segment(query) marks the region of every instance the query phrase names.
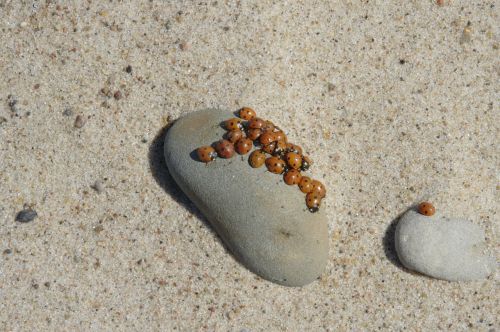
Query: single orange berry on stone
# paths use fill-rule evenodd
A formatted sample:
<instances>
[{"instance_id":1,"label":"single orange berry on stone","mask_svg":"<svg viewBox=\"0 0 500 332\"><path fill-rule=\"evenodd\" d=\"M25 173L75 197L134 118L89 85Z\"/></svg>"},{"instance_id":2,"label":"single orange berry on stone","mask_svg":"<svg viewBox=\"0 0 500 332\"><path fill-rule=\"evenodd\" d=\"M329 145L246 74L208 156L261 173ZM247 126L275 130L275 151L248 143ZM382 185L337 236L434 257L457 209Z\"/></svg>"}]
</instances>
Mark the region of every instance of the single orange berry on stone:
<instances>
[{"instance_id":1,"label":"single orange berry on stone","mask_svg":"<svg viewBox=\"0 0 500 332\"><path fill-rule=\"evenodd\" d=\"M246 136L245 135L244 132L238 129L237 130L233 130L229 131L225 134L225 138L229 141L234 144L235 143L242 138Z\"/></svg>"},{"instance_id":2,"label":"single orange berry on stone","mask_svg":"<svg viewBox=\"0 0 500 332\"><path fill-rule=\"evenodd\" d=\"M285 171L286 167L286 166L285 162L281 159L273 156L268 158L265 161L267 169L271 172L277 174L281 174Z\"/></svg>"},{"instance_id":3,"label":"single orange berry on stone","mask_svg":"<svg viewBox=\"0 0 500 332\"><path fill-rule=\"evenodd\" d=\"M239 117L245 120L250 120L256 117L256 112L252 109L248 107L244 107L239 110Z\"/></svg>"},{"instance_id":4,"label":"single orange berry on stone","mask_svg":"<svg viewBox=\"0 0 500 332\"><path fill-rule=\"evenodd\" d=\"M217 156L217 154L214 148L210 146L203 146L199 148L196 150L199 161L207 163L213 161Z\"/></svg>"},{"instance_id":5,"label":"single orange berry on stone","mask_svg":"<svg viewBox=\"0 0 500 332\"><path fill-rule=\"evenodd\" d=\"M252 152L249 157L249 162L250 166L254 168L258 168L264 165L266 158L266 154L261 150L256 150Z\"/></svg>"},{"instance_id":6,"label":"single orange berry on stone","mask_svg":"<svg viewBox=\"0 0 500 332\"><path fill-rule=\"evenodd\" d=\"M288 152L285 156L286 161L289 167L294 169L298 169L301 167L302 163L302 156L294 152Z\"/></svg>"},{"instance_id":7,"label":"single orange berry on stone","mask_svg":"<svg viewBox=\"0 0 500 332\"><path fill-rule=\"evenodd\" d=\"M435 214L435 208L432 203L427 202L423 202L419 204L418 208L418 212L423 215L427 216L431 216Z\"/></svg>"},{"instance_id":8,"label":"single orange berry on stone","mask_svg":"<svg viewBox=\"0 0 500 332\"><path fill-rule=\"evenodd\" d=\"M298 185L302 177L300 171L293 169L291 169L284 173L284 182L288 185Z\"/></svg>"},{"instance_id":9,"label":"single orange berry on stone","mask_svg":"<svg viewBox=\"0 0 500 332\"><path fill-rule=\"evenodd\" d=\"M225 121L224 122L224 126L228 131L237 130L241 130L242 128L243 127L241 121L243 120L236 118L232 118Z\"/></svg>"},{"instance_id":10,"label":"single orange berry on stone","mask_svg":"<svg viewBox=\"0 0 500 332\"><path fill-rule=\"evenodd\" d=\"M313 187L311 178L310 178L306 176L302 176L302 177L299 183L299 189L304 193L308 193L312 191Z\"/></svg>"},{"instance_id":11,"label":"single orange berry on stone","mask_svg":"<svg viewBox=\"0 0 500 332\"><path fill-rule=\"evenodd\" d=\"M247 138L240 138L235 144L235 149L238 154L242 155L246 154L252 149L253 145L253 141Z\"/></svg>"},{"instance_id":12,"label":"single orange berry on stone","mask_svg":"<svg viewBox=\"0 0 500 332\"><path fill-rule=\"evenodd\" d=\"M219 157L227 159L227 158L231 158L234 154L235 153L234 146L232 143L227 140L223 139L217 142L216 142L214 147Z\"/></svg>"},{"instance_id":13,"label":"single orange berry on stone","mask_svg":"<svg viewBox=\"0 0 500 332\"><path fill-rule=\"evenodd\" d=\"M322 198L324 198L326 195L326 188L324 185L324 184L317 180L313 180L312 183L312 191L310 191L317 194Z\"/></svg>"}]
</instances>

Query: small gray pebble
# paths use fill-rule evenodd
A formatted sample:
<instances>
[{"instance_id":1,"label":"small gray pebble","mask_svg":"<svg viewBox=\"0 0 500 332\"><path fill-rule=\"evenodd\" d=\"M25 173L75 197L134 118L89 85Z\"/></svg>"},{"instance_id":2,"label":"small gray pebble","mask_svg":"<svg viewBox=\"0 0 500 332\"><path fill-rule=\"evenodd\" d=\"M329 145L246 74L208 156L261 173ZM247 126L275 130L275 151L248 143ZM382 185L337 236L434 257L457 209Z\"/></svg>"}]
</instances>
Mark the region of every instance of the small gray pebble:
<instances>
[{"instance_id":1,"label":"small gray pebble","mask_svg":"<svg viewBox=\"0 0 500 332\"><path fill-rule=\"evenodd\" d=\"M6 122L7 122L7 119L4 117L0 117L0 125L1 125Z\"/></svg>"},{"instance_id":2,"label":"small gray pebble","mask_svg":"<svg viewBox=\"0 0 500 332\"><path fill-rule=\"evenodd\" d=\"M16 217L16 221L20 222L25 223L29 222L33 220L37 217L37 213L35 210L31 209L26 209L19 212L18 213Z\"/></svg>"},{"instance_id":3,"label":"small gray pebble","mask_svg":"<svg viewBox=\"0 0 500 332\"><path fill-rule=\"evenodd\" d=\"M104 188L101 182L100 181L96 181L93 185L91 185L92 190L93 189L98 193L99 193L103 192Z\"/></svg>"},{"instance_id":4,"label":"small gray pebble","mask_svg":"<svg viewBox=\"0 0 500 332\"><path fill-rule=\"evenodd\" d=\"M73 115L73 112L71 108L68 108L64 110L62 114L65 116L69 116L68 117Z\"/></svg>"},{"instance_id":5,"label":"small gray pebble","mask_svg":"<svg viewBox=\"0 0 500 332\"><path fill-rule=\"evenodd\" d=\"M74 126L74 127L78 128L82 128L85 124L85 120L81 115L77 115L75 119Z\"/></svg>"},{"instance_id":6,"label":"small gray pebble","mask_svg":"<svg viewBox=\"0 0 500 332\"><path fill-rule=\"evenodd\" d=\"M8 95L7 100L9 108L13 113L17 113L18 109L17 110L17 105L18 101L15 96L11 95Z\"/></svg>"},{"instance_id":7,"label":"small gray pebble","mask_svg":"<svg viewBox=\"0 0 500 332\"><path fill-rule=\"evenodd\" d=\"M395 239L395 245L398 256L402 264L406 267L432 277L452 281L463 281L484 279L494 272L496 264L494 258L487 253L484 232L480 227L467 220L452 219L436 215L429 217L410 210L401 217L396 228Z\"/></svg>"}]
</instances>

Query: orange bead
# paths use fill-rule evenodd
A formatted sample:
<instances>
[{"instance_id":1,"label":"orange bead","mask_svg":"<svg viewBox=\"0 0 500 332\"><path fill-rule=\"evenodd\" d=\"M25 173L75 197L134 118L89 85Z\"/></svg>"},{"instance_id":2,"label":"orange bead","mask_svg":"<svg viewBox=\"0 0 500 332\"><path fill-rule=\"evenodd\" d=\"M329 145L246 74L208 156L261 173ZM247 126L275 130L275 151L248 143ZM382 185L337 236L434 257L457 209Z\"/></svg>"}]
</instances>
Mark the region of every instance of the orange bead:
<instances>
[{"instance_id":1,"label":"orange bead","mask_svg":"<svg viewBox=\"0 0 500 332\"><path fill-rule=\"evenodd\" d=\"M310 212L314 213L318 211L321 203L322 198L320 196L313 192L311 192L306 195L306 204Z\"/></svg>"},{"instance_id":2,"label":"orange bead","mask_svg":"<svg viewBox=\"0 0 500 332\"><path fill-rule=\"evenodd\" d=\"M252 149L253 145L253 141L247 138L242 138L236 142L235 145L235 150L238 154L242 155L246 154Z\"/></svg>"},{"instance_id":3,"label":"orange bead","mask_svg":"<svg viewBox=\"0 0 500 332\"><path fill-rule=\"evenodd\" d=\"M249 164L254 168L258 168L264 165L266 158L266 154L261 150L256 150L252 152L249 157Z\"/></svg>"},{"instance_id":4,"label":"orange bead","mask_svg":"<svg viewBox=\"0 0 500 332\"><path fill-rule=\"evenodd\" d=\"M282 174L286 168L286 166L285 162L281 159L273 156L266 159L265 163L268 170L273 173L278 174Z\"/></svg>"},{"instance_id":5,"label":"orange bead","mask_svg":"<svg viewBox=\"0 0 500 332\"><path fill-rule=\"evenodd\" d=\"M324 198L326 195L326 188L323 183L319 182L321 181L313 180L312 183L312 191L310 191L317 194L322 198Z\"/></svg>"},{"instance_id":6,"label":"orange bead","mask_svg":"<svg viewBox=\"0 0 500 332\"><path fill-rule=\"evenodd\" d=\"M252 140L244 137L242 138L241 138L234 144L234 148L238 154L246 154L252 150L253 144Z\"/></svg>"},{"instance_id":7,"label":"orange bead","mask_svg":"<svg viewBox=\"0 0 500 332\"><path fill-rule=\"evenodd\" d=\"M247 132L247 137L250 139L254 141L258 139L261 135L262 134L262 130L258 128L254 128L252 129L248 129Z\"/></svg>"},{"instance_id":8,"label":"orange bead","mask_svg":"<svg viewBox=\"0 0 500 332\"><path fill-rule=\"evenodd\" d=\"M224 139L217 142L214 147L219 157L224 158L231 158L234 154L235 153L234 149L234 145L230 142Z\"/></svg>"},{"instance_id":9,"label":"orange bead","mask_svg":"<svg viewBox=\"0 0 500 332\"><path fill-rule=\"evenodd\" d=\"M298 169L301 167L302 163L302 159L301 155L298 154L293 152L288 152L285 157L287 163L289 167L294 169Z\"/></svg>"},{"instance_id":10,"label":"orange bead","mask_svg":"<svg viewBox=\"0 0 500 332\"><path fill-rule=\"evenodd\" d=\"M301 147L295 144L291 143L287 143L287 151L289 152L293 152L302 155L303 152Z\"/></svg>"},{"instance_id":11,"label":"orange bead","mask_svg":"<svg viewBox=\"0 0 500 332\"><path fill-rule=\"evenodd\" d=\"M278 141L283 141L286 146L287 139L286 135L283 131L279 130L274 132L275 140Z\"/></svg>"},{"instance_id":12,"label":"orange bead","mask_svg":"<svg viewBox=\"0 0 500 332\"><path fill-rule=\"evenodd\" d=\"M270 132L265 132L259 137L259 141L262 145L266 145L270 144L275 141L275 138L274 133Z\"/></svg>"},{"instance_id":13,"label":"orange bead","mask_svg":"<svg viewBox=\"0 0 500 332\"><path fill-rule=\"evenodd\" d=\"M197 149L197 155L199 160L206 163L213 161L217 156L217 154L214 148L209 146L204 146Z\"/></svg>"},{"instance_id":14,"label":"orange bead","mask_svg":"<svg viewBox=\"0 0 500 332\"><path fill-rule=\"evenodd\" d=\"M248 124L248 128L251 129L262 129L265 123L262 119L256 117L252 119L251 119Z\"/></svg>"},{"instance_id":15,"label":"orange bead","mask_svg":"<svg viewBox=\"0 0 500 332\"><path fill-rule=\"evenodd\" d=\"M418 212L423 215L427 216L431 216L435 214L435 208L431 203L427 202L423 202L419 204L418 208Z\"/></svg>"},{"instance_id":16,"label":"orange bead","mask_svg":"<svg viewBox=\"0 0 500 332\"><path fill-rule=\"evenodd\" d=\"M304 193L308 193L312 191L313 187L311 178L310 178L306 176L302 176L301 180L299 183L299 189Z\"/></svg>"},{"instance_id":17,"label":"orange bead","mask_svg":"<svg viewBox=\"0 0 500 332\"><path fill-rule=\"evenodd\" d=\"M262 127L263 131L273 131L275 127L275 126L271 121L267 120L265 121L264 122L264 123Z\"/></svg>"},{"instance_id":18,"label":"orange bead","mask_svg":"<svg viewBox=\"0 0 500 332\"><path fill-rule=\"evenodd\" d=\"M289 169L284 175L284 182L288 185L298 185L301 179L301 173L297 170L293 169Z\"/></svg>"},{"instance_id":19,"label":"orange bead","mask_svg":"<svg viewBox=\"0 0 500 332\"><path fill-rule=\"evenodd\" d=\"M237 130L241 130L242 126L241 119L236 118L233 118L229 119L224 122L224 126L228 131Z\"/></svg>"},{"instance_id":20,"label":"orange bead","mask_svg":"<svg viewBox=\"0 0 500 332\"><path fill-rule=\"evenodd\" d=\"M277 143L273 142L272 143L265 145L262 146L261 149L266 152L270 154L274 154L273 153L275 149L276 144Z\"/></svg>"},{"instance_id":21,"label":"orange bead","mask_svg":"<svg viewBox=\"0 0 500 332\"><path fill-rule=\"evenodd\" d=\"M246 135L239 129L237 130L228 131L225 136L227 140L228 140L232 143L235 143Z\"/></svg>"},{"instance_id":22,"label":"orange bead","mask_svg":"<svg viewBox=\"0 0 500 332\"><path fill-rule=\"evenodd\" d=\"M252 109L248 107L244 107L239 110L239 117L245 120L249 120L253 119L256 115L256 112Z\"/></svg>"}]
</instances>

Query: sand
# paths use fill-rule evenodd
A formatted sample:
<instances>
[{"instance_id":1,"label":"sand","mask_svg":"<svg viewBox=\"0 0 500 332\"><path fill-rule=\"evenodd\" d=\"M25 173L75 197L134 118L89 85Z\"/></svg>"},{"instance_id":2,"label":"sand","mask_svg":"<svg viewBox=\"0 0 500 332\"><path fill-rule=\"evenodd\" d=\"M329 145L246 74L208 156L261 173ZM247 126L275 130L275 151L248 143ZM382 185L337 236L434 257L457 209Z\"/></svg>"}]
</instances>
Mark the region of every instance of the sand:
<instances>
[{"instance_id":1,"label":"sand","mask_svg":"<svg viewBox=\"0 0 500 332\"><path fill-rule=\"evenodd\" d=\"M424 199L432 201L442 214L469 219L485 229L489 247L498 249L499 169L498 1L453 1L439 7L434 1L386 1L355 2L333 1L277 2L87 1L3 1L0 9L0 330L68 331L73 330L215 331L474 330L500 329L498 273L481 282L455 283L436 280L402 270L392 250L393 223L408 207ZM260 115L282 125L292 139L303 146L316 162L313 171L327 185L329 194L324 203L329 218L330 260L322 279L303 288L285 288L256 277L233 258L198 211L179 190L164 169L162 150L163 127L183 114L210 107L234 110L244 105L254 107ZM30 223L15 222L15 215L26 205L36 210L39 216ZM101 193L90 187L101 181ZM74 127L77 114L85 120Z\"/></svg>"}]
</instances>

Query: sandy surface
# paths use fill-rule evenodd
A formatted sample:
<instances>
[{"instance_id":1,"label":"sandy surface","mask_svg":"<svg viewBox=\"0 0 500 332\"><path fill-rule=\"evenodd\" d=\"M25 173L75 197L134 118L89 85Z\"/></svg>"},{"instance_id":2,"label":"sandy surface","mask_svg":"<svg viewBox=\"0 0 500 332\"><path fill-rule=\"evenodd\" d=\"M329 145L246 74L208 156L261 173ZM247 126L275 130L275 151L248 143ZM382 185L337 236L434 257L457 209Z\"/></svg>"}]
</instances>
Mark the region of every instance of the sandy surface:
<instances>
[{"instance_id":1,"label":"sandy surface","mask_svg":"<svg viewBox=\"0 0 500 332\"><path fill-rule=\"evenodd\" d=\"M391 223L411 205L429 198L444 215L468 218L485 229L490 247L498 250L499 170L499 32L498 1L454 1L441 7L432 1L305 1L301 4L265 2L89 1L22 1L0 0L0 275L0 330L184 330L234 331L395 330L487 330L500 328L498 273L483 282L450 283L412 274L399 267L391 249ZM234 110L243 105L253 106L261 115L281 124L316 160L314 172L330 189L326 203L330 232L330 261L321 280L303 288L293 289L275 285L256 277L233 259L201 216L169 178L162 165L162 127L184 114L211 106ZM26 225L13 220L25 204L34 207L39 217ZM95 181L103 182L101 194L90 187ZM78 114L85 120L82 128L73 127Z\"/></svg>"}]
</instances>

